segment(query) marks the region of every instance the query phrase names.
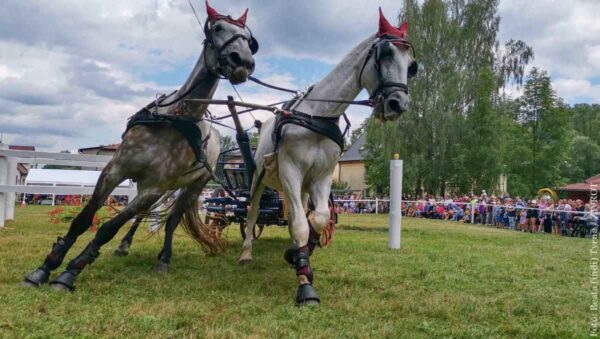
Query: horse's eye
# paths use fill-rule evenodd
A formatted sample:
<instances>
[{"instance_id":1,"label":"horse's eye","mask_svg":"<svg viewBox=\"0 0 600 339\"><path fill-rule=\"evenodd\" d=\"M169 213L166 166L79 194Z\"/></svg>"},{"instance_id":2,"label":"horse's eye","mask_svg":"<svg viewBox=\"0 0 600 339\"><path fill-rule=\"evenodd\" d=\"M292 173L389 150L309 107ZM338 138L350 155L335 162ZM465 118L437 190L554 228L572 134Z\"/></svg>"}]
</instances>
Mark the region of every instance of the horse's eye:
<instances>
[{"instance_id":1,"label":"horse's eye","mask_svg":"<svg viewBox=\"0 0 600 339\"><path fill-rule=\"evenodd\" d=\"M216 25L214 28L214 32L219 32L223 30L223 27L220 25Z\"/></svg>"}]
</instances>

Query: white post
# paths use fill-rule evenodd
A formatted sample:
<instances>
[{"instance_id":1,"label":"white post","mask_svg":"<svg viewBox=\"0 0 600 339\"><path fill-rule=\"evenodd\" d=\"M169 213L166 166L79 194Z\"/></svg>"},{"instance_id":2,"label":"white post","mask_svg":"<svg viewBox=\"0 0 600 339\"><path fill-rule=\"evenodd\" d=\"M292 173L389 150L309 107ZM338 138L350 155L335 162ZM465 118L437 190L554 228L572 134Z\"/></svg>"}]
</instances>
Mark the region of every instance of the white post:
<instances>
[{"instance_id":1,"label":"white post","mask_svg":"<svg viewBox=\"0 0 600 339\"><path fill-rule=\"evenodd\" d=\"M8 158L7 161L7 181L6 181L8 185L17 185L17 161L13 158ZM5 218L7 220L14 220L15 207L16 193L10 192L11 193L6 193Z\"/></svg>"},{"instance_id":2,"label":"white post","mask_svg":"<svg viewBox=\"0 0 600 339\"><path fill-rule=\"evenodd\" d=\"M52 194L52 204L53 208L55 206L55 202L56 194ZM56 186L56 184L53 184L53 186Z\"/></svg>"},{"instance_id":3,"label":"white post","mask_svg":"<svg viewBox=\"0 0 600 339\"><path fill-rule=\"evenodd\" d=\"M475 224L475 203L472 202L471 205L471 223L472 225Z\"/></svg>"},{"instance_id":4,"label":"white post","mask_svg":"<svg viewBox=\"0 0 600 339\"><path fill-rule=\"evenodd\" d=\"M403 161L399 159L399 154L395 154L393 159L390 163L390 195L389 218L389 247L392 249L400 249L401 245L401 233L402 211L402 183Z\"/></svg>"},{"instance_id":5,"label":"white post","mask_svg":"<svg viewBox=\"0 0 600 339\"><path fill-rule=\"evenodd\" d=\"M378 209L379 201L378 197L376 197L375 202L376 206L375 207L375 213L378 214Z\"/></svg>"},{"instance_id":6,"label":"white post","mask_svg":"<svg viewBox=\"0 0 600 339\"><path fill-rule=\"evenodd\" d=\"M6 210L6 198L9 193L4 193L0 191L0 230L5 226ZM0 185L7 184L8 166L8 158L0 156ZM7 149L8 147L7 145L0 143L0 149Z\"/></svg>"}]
</instances>

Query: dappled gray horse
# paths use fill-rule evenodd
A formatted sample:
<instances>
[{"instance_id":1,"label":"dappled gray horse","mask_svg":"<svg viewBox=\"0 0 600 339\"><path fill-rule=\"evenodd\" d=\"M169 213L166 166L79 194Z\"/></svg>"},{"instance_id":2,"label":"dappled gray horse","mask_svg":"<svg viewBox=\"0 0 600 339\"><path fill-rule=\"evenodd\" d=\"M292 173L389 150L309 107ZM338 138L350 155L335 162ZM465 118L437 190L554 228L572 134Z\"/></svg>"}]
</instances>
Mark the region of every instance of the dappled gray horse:
<instances>
[{"instance_id":1,"label":"dappled gray horse","mask_svg":"<svg viewBox=\"0 0 600 339\"><path fill-rule=\"evenodd\" d=\"M293 244L285 255L286 260L294 266L300 284L295 301L299 304L319 303L319 299L312 285L313 275L309 262L310 254L318 242L320 234L330 221L330 210L328 206L333 171L340 157L343 145L343 136L339 128L339 119L352 99L354 99L364 87L375 104L373 111L375 117L383 121L397 119L409 106L407 79L416 74L417 65L411 52L411 44L406 40L407 28L406 22L397 28L388 23L380 9L379 31L362 42L343 58L333 71L300 98L288 109L289 113L280 114L263 124L255 156L258 169L264 168L264 174L257 170L253 178L250 208L247 219L246 238L243 245L240 263L249 263L252 259L252 237L257 218L260 198L265 185L284 192L289 208L288 225ZM314 204L314 212L306 216L308 198Z\"/></svg>"},{"instance_id":2,"label":"dappled gray horse","mask_svg":"<svg viewBox=\"0 0 600 339\"><path fill-rule=\"evenodd\" d=\"M112 159L102 171L91 199L73 221L66 235L59 238L41 266L25 277L24 286L40 286L48 281L51 272L60 266L65 256L76 240L92 223L94 215L116 186L127 178L135 180L138 185L138 194L120 213L100 227L94 238L77 257L70 261L65 271L49 284L57 290L73 290L76 277L99 256L101 247L113 238L120 228L129 220L142 212L146 211L168 191L182 189L170 209L166 222L164 246L159 255L157 267L167 268L171 257L173 232L182 218L186 232L208 252L220 252L225 245L216 231L203 224L198 215L198 195L212 176L210 168L215 165L220 150L219 141L221 136L202 119L206 111L206 105L193 105L182 99L211 98L222 76L235 84L245 81L254 69L253 55L259 46L245 26L247 10L238 20L219 14L206 3L208 17L205 27L206 40L200 56L190 76L179 90L152 103L131 118L120 147Z\"/></svg>"}]
</instances>

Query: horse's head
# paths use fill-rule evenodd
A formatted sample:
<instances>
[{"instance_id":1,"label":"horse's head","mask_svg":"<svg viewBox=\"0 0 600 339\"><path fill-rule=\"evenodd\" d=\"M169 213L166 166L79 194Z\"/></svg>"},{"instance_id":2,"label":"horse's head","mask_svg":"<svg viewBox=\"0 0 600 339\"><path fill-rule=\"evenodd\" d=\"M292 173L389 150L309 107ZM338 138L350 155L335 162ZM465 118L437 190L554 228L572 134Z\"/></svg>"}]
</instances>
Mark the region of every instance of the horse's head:
<instances>
[{"instance_id":1,"label":"horse's head","mask_svg":"<svg viewBox=\"0 0 600 339\"><path fill-rule=\"evenodd\" d=\"M398 119L402 113L408 110L410 102L408 87L408 79L416 75L418 69L411 43L406 39L408 26L406 22L397 28L391 25L384 16L380 7L380 15L379 30L376 40L369 51L362 67L359 79L362 86L367 89L371 98L376 102L373 111L375 117L383 121Z\"/></svg>"},{"instance_id":2,"label":"horse's head","mask_svg":"<svg viewBox=\"0 0 600 339\"><path fill-rule=\"evenodd\" d=\"M258 42L252 35L251 31L246 27L247 9L238 19L234 19L230 16L221 15L209 5L206 0L207 18L204 28L204 32L206 37L205 60L207 66L217 74L229 79L233 84L237 84L246 81L248 77L254 70L255 64L253 56L258 50Z\"/></svg>"}]
</instances>

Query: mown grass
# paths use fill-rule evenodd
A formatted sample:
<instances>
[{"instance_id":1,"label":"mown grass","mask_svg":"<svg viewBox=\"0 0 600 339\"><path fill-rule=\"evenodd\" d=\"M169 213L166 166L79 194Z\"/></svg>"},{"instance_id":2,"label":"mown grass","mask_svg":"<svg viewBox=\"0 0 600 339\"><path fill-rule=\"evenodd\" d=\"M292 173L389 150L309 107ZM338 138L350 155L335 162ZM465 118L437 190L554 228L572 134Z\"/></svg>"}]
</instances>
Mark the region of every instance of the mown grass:
<instances>
[{"instance_id":1,"label":"mown grass","mask_svg":"<svg viewBox=\"0 0 600 339\"><path fill-rule=\"evenodd\" d=\"M269 227L254 247L254 262L245 268L237 265L240 241L236 225L228 230L231 249L223 255L207 257L180 231L176 236L170 274L157 276L151 269L162 244L161 237L145 238L146 231L138 233L129 257L119 258L111 256L118 240L106 244L99 259L81 275L75 293L61 294L47 288L27 289L17 286L24 275L40 264L55 238L66 231L67 224L51 225L47 217L48 208L32 206L17 211L17 220L0 233L0 336L5 337L255 337L408 337L587 337L591 327L589 267L591 240L566 238L537 234L527 234L448 222L404 219L401 251L387 250L387 217L371 215L343 215L332 247L317 250L312 260L315 273L315 285L323 301L318 308L299 308L294 306L296 278L281 256L289 243L287 229ZM68 257L78 253L94 234L87 232Z\"/></svg>"}]
</instances>

